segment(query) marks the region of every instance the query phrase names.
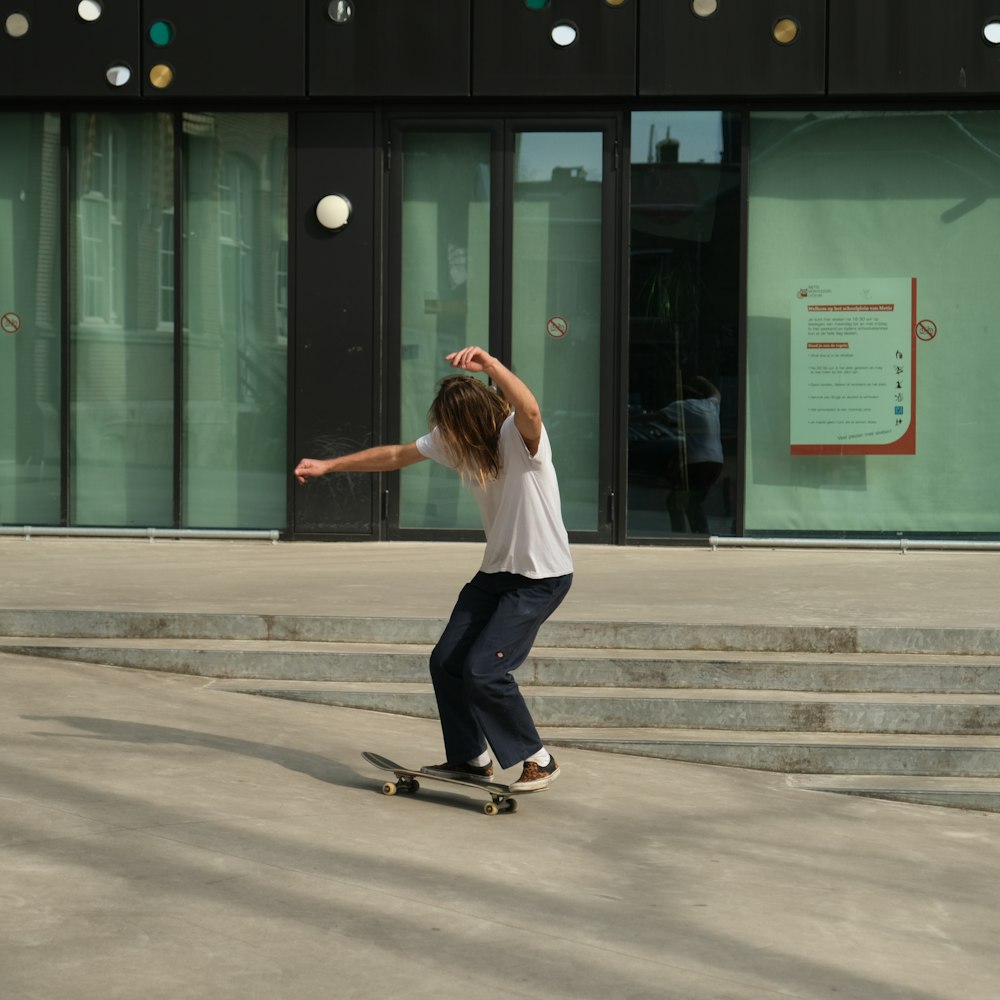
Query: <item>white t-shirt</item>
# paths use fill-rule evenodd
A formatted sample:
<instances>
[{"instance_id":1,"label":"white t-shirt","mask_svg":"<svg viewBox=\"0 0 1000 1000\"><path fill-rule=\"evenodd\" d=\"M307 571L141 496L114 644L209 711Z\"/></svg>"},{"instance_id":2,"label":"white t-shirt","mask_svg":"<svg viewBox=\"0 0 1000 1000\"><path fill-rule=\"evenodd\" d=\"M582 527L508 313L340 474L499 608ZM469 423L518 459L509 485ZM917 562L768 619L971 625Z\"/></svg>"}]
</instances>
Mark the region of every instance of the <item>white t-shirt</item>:
<instances>
[{"instance_id":1,"label":"white t-shirt","mask_svg":"<svg viewBox=\"0 0 1000 1000\"><path fill-rule=\"evenodd\" d=\"M501 425L500 438L501 470L497 479L488 482L485 488L467 474L461 476L477 501L487 541L481 571L488 573L509 572L537 579L567 575L573 572L567 534L562 518L559 488L552 460L550 443L543 425L539 446L535 455L530 455L511 415ZM457 467L439 431L436 427L428 434L418 439L416 445L421 454L450 468Z\"/></svg>"},{"instance_id":2,"label":"white t-shirt","mask_svg":"<svg viewBox=\"0 0 1000 1000\"><path fill-rule=\"evenodd\" d=\"M712 396L705 398L689 398L669 404L663 411L668 417L677 433L681 433L680 421L683 417L683 433L686 439L686 450L688 464L707 462L724 463L724 458L721 440L720 405L718 397ZM682 406L683 414L679 411Z\"/></svg>"}]
</instances>

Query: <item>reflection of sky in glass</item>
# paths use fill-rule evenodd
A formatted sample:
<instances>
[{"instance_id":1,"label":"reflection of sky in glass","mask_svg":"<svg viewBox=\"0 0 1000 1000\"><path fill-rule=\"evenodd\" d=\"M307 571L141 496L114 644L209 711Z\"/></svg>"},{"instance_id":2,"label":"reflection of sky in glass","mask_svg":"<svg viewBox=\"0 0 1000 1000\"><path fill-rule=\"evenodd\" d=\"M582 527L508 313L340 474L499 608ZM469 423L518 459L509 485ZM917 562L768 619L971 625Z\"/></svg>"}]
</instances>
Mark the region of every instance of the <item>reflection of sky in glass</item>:
<instances>
[{"instance_id":1,"label":"reflection of sky in glass","mask_svg":"<svg viewBox=\"0 0 1000 1000\"><path fill-rule=\"evenodd\" d=\"M593 132L524 132L518 134L516 152L516 180L520 182L527 181L547 181L551 179L553 168L583 168L587 181L601 181L603 171L601 134Z\"/></svg>"},{"instance_id":2,"label":"reflection of sky in glass","mask_svg":"<svg viewBox=\"0 0 1000 1000\"><path fill-rule=\"evenodd\" d=\"M666 138L669 126L671 139L679 143L679 162L698 162L717 163L721 161L722 147L722 113L716 111L678 112L641 111L632 113L631 163L656 162L656 144ZM652 144L650 133L652 127Z\"/></svg>"}]
</instances>

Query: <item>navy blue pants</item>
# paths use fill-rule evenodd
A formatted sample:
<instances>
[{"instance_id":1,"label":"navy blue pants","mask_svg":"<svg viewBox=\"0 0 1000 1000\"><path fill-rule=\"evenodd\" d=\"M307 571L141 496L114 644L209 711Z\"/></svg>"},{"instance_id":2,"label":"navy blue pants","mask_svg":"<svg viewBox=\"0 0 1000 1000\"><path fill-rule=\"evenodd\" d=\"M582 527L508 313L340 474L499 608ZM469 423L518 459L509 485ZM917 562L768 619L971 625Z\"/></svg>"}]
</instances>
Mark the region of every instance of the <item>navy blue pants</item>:
<instances>
[{"instance_id":1,"label":"navy blue pants","mask_svg":"<svg viewBox=\"0 0 1000 1000\"><path fill-rule=\"evenodd\" d=\"M541 624L556 610L570 588L573 574L537 580L512 573L478 573L461 591L449 621L430 657L430 670L438 706L447 760L454 763L470 760L486 750L488 742L501 769L511 767L538 751L543 744L512 673L527 657Z\"/></svg>"}]
</instances>

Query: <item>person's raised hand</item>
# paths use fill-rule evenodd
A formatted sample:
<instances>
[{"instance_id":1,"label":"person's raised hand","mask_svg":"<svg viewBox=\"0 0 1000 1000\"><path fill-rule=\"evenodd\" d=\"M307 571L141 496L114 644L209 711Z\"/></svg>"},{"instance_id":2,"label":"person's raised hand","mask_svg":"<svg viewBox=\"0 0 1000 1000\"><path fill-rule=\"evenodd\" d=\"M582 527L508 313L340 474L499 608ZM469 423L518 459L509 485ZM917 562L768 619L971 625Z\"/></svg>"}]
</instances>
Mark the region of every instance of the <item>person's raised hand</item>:
<instances>
[{"instance_id":1,"label":"person's raised hand","mask_svg":"<svg viewBox=\"0 0 1000 1000\"><path fill-rule=\"evenodd\" d=\"M459 368L472 372L482 372L486 370L494 363L495 359L485 350L476 346L469 346L446 356L446 360L450 362L452 367Z\"/></svg>"}]
</instances>

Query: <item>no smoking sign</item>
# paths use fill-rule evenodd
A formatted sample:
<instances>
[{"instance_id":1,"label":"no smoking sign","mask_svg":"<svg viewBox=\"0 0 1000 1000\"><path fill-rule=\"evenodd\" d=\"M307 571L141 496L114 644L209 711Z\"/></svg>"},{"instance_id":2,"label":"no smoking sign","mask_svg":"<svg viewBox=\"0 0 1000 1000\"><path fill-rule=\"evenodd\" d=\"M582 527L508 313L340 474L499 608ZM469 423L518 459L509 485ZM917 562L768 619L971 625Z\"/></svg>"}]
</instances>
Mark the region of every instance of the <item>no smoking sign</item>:
<instances>
[{"instance_id":1,"label":"no smoking sign","mask_svg":"<svg viewBox=\"0 0 1000 1000\"><path fill-rule=\"evenodd\" d=\"M0 328L4 333L11 334L17 333L21 326L21 318L16 312L9 311L4 313L0 318Z\"/></svg>"},{"instance_id":2,"label":"no smoking sign","mask_svg":"<svg viewBox=\"0 0 1000 1000\"><path fill-rule=\"evenodd\" d=\"M564 317L558 316L553 316L547 321L546 330L549 336L558 339L566 336L568 329L568 322Z\"/></svg>"}]
</instances>

